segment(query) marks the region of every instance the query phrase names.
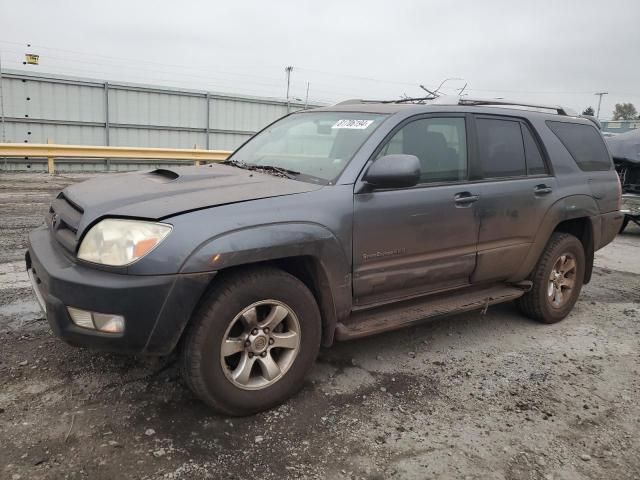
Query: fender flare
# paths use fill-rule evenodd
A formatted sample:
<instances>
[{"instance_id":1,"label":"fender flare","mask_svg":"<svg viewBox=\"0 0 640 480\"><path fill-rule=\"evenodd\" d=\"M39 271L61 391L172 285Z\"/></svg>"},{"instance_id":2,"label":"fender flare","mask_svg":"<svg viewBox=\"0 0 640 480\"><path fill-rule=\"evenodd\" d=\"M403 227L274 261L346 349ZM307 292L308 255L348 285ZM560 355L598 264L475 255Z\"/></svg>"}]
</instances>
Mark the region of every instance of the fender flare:
<instances>
[{"instance_id":1,"label":"fender flare","mask_svg":"<svg viewBox=\"0 0 640 480\"><path fill-rule=\"evenodd\" d=\"M327 228L319 224L310 222L282 222L240 228L215 236L200 244L182 264L180 274L220 271L228 268L296 257L310 257L320 270L313 272L315 285L320 293L319 306L323 315L323 345L331 344L336 323L349 316L351 309L351 263L337 237Z\"/></svg>"},{"instance_id":2,"label":"fender flare","mask_svg":"<svg viewBox=\"0 0 640 480\"><path fill-rule=\"evenodd\" d=\"M585 284L590 279L593 262L594 245L599 245L601 230L600 225L601 221L599 208L596 202L590 195L573 195L560 199L548 208L542 220L531 247L520 268L510 281L517 282L529 277L543 252L552 234L563 221L583 218L587 220L590 228L591 246L590 251L585 251L587 262L585 273Z\"/></svg>"}]
</instances>

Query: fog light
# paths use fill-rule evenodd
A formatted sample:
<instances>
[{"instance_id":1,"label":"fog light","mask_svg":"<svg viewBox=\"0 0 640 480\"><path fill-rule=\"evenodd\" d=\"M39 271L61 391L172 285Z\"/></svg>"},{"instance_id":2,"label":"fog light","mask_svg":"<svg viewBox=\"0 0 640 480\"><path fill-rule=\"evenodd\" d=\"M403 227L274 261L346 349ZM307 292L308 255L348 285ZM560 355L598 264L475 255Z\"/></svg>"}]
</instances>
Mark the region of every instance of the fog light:
<instances>
[{"instance_id":1,"label":"fog light","mask_svg":"<svg viewBox=\"0 0 640 480\"><path fill-rule=\"evenodd\" d=\"M122 333L124 330L125 321L123 316L86 311L72 307L66 307L74 324L80 327L99 331L107 333Z\"/></svg>"},{"instance_id":2,"label":"fog light","mask_svg":"<svg viewBox=\"0 0 640 480\"><path fill-rule=\"evenodd\" d=\"M110 333L120 333L124 331L124 317L117 315L112 315L96 313L93 313L93 319L95 327L100 331Z\"/></svg>"},{"instance_id":3,"label":"fog light","mask_svg":"<svg viewBox=\"0 0 640 480\"><path fill-rule=\"evenodd\" d=\"M72 320L76 325L85 328L94 329L91 312L78 309L72 307L68 307L67 309Z\"/></svg>"}]
</instances>

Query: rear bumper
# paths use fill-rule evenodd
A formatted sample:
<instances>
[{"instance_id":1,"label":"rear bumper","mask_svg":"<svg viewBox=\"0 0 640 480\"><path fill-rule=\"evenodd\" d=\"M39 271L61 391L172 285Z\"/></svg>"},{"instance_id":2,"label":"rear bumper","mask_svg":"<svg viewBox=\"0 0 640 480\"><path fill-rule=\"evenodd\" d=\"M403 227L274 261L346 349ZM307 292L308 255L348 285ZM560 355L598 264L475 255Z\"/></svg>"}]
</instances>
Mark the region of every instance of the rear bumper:
<instances>
[{"instance_id":1,"label":"rear bumper","mask_svg":"<svg viewBox=\"0 0 640 480\"><path fill-rule=\"evenodd\" d=\"M199 300L215 273L163 275L150 276L120 274L94 269L76 262L52 237L45 226L30 233L29 238L29 248L26 254L26 265L32 279L36 296L40 296L49 323L55 335L72 345L125 353L139 353L161 355L170 353L175 347L180 336ZM125 317L125 328L122 334L109 334L77 326L70 319L67 306L95 312L121 315Z\"/></svg>"},{"instance_id":2,"label":"rear bumper","mask_svg":"<svg viewBox=\"0 0 640 480\"><path fill-rule=\"evenodd\" d=\"M605 246L611 242L619 232L625 215L620 211L615 211L600 215L601 225L601 233L599 241L595 245L595 251Z\"/></svg>"}]
</instances>

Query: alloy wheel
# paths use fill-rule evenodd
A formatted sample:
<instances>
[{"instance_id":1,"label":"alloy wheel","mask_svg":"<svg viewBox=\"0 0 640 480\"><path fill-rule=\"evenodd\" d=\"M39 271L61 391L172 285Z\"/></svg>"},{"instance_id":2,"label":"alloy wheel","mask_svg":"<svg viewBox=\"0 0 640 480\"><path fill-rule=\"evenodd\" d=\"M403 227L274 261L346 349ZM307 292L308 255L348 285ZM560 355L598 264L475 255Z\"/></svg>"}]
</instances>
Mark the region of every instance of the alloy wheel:
<instances>
[{"instance_id":1,"label":"alloy wheel","mask_svg":"<svg viewBox=\"0 0 640 480\"><path fill-rule=\"evenodd\" d=\"M575 283L577 268L577 264L575 259L571 254L565 253L558 258L553 267L550 274L547 293L548 299L551 304L554 308L560 308L570 299Z\"/></svg>"},{"instance_id":2,"label":"alloy wheel","mask_svg":"<svg viewBox=\"0 0 640 480\"><path fill-rule=\"evenodd\" d=\"M294 362L300 350L300 323L292 309L283 303L276 300L264 300L252 304L245 308L231 321L222 340L220 360L222 368L226 376L236 387L247 390L259 390L270 386L282 378Z\"/></svg>"}]
</instances>

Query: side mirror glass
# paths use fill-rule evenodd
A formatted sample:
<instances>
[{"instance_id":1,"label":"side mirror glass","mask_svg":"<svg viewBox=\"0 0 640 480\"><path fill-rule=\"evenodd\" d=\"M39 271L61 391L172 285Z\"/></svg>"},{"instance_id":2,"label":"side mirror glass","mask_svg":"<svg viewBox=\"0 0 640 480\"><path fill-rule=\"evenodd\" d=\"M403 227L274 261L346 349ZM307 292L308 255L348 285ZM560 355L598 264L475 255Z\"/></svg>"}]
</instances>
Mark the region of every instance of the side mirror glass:
<instances>
[{"instance_id":1,"label":"side mirror glass","mask_svg":"<svg viewBox=\"0 0 640 480\"><path fill-rule=\"evenodd\" d=\"M417 157L413 155L399 154L394 154L390 155L386 155L374 161L365 174L363 180L368 184L375 188L402 188L415 186L420 181L420 163Z\"/></svg>"}]
</instances>

